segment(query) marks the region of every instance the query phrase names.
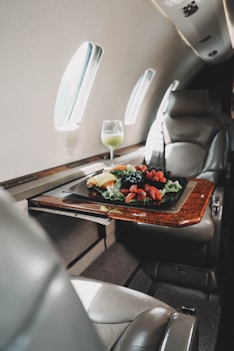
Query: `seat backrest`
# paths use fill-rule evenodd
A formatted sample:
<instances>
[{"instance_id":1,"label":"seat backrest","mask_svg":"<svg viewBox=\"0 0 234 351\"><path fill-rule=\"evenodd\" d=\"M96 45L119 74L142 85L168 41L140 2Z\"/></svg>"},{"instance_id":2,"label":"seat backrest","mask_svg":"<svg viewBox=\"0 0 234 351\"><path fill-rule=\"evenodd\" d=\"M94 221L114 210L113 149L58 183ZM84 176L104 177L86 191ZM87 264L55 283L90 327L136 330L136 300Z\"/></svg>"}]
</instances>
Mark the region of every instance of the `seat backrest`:
<instances>
[{"instance_id":1,"label":"seat backrest","mask_svg":"<svg viewBox=\"0 0 234 351\"><path fill-rule=\"evenodd\" d=\"M162 130L164 138L164 156L165 168L170 171L172 176L195 177L208 179L212 181L216 184L220 184L221 176L225 172L227 165L227 136L226 127L221 115L212 111L210 95L208 91L179 90L171 92L167 109L162 121ZM150 147L150 143L146 143L147 147ZM150 132L151 136L152 139L152 132Z\"/></svg>"},{"instance_id":2,"label":"seat backrest","mask_svg":"<svg viewBox=\"0 0 234 351\"><path fill-rule=\"evenodd\" d=\"M0 188L0 298L0 350L40 351L44 350L57 351L102 351L103 348L92 323L89 319L78 296L74 290L51 243L37 223L23 216L17 212L12 201L8 198L8 194Z\"/></svg>"}]
</instances>

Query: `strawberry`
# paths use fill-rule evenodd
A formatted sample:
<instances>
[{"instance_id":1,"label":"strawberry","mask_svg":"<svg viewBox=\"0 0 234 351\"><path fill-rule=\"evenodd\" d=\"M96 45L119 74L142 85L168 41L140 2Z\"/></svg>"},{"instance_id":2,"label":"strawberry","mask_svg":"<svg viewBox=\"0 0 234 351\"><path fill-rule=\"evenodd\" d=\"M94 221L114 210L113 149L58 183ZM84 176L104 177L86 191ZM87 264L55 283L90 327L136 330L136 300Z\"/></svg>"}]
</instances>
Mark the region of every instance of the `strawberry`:
<instances>
[{"instance_id":1,"label":"strawberry","mask_svg":"<svg viewBox=\"0 0 234 351\"><path fill-rule=\"evenodd\" d=\"M149 186L145 187L146 192L149 197L153 200L157 200L160 201L162 200L162 196L160 192L156 187L152 186Z\"/></svg>"},{"instance_id":2,"label":"strawberry","mask_svg":"<svg viewBox=\"0 0 234 351\"><path fill-rule=\"evenodd\" d=\"M125 199L125 202L129 203L130 202L134 199L135 199L137 194L135 193L130 192L130 194L129 192Z\"/></svg>"},{"instance_id":3,"label":"strawberry","mask_svg":"<svg viewBox=\"0 0 234 351\"><path fill-rule=\"evenodd\" d=\"M135 193L136 193L138 189L137 184L134 184L130 186L129 191Z\"/></svg>"},{"instance_id":4,"label":"strawberry","mask_svg":"<svg viewBox=\"0 0 234 351\"><path fill-rule=\"evenodd\" d=\"M143 189L139 188L137 192L137 201L139 202L146 198L147 194L146 193Z\"/></svg>"},{"instance_id":5,"label":"strawberry","mask_svg":"<svg viewBox=\"0 0 234 351\"><path fill-rule=\"evenodd\" d=\"M120 191L122 194L126 195L130 192L129 189L123 188L121 188Z\"/></svg>"}]
</instances>

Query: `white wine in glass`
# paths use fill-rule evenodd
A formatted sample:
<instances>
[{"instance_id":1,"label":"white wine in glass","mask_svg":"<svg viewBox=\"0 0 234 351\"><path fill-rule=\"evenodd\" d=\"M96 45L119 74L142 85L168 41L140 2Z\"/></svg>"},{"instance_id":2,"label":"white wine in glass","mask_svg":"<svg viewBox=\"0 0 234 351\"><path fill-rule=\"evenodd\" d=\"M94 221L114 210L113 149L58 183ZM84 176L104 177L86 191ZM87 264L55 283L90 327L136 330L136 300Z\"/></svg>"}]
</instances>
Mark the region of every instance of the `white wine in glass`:
<instances>
[{"instance_id":1,"label":"white wine in glass","mask_svg":"<svg viewBox=\"0 0 234 351\"><path fill-rule=\"evenodd\" d=\"M101 140L104 146L106 146L110 151L110 158L111 166L113 166L114 152L115 149L119 148L119 146L123 143L124 133L124 129L122 121L118 120L103 120L101 132Z\"/></svg>"}]
</instances>

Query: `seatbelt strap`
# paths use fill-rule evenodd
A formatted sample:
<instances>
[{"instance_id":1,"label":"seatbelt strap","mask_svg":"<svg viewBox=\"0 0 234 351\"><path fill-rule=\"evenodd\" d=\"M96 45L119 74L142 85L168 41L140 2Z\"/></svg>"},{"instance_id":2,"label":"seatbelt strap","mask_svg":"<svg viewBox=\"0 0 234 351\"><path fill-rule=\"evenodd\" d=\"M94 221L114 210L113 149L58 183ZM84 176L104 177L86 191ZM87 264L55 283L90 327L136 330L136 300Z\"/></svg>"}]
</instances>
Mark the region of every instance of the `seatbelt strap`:
<instances>
[{"instance_id":1,"label":"seatbelt strap","mask_svg":"<svg viewBox=\"0 0 234 351\"><path fill-rule=\"evenodd\" d=\"M156 136L156 140L155 147L153 150L150 165L154 167L158 167L164 169L165 169L165 149L164 136L163 127L163 123L161 120L160 126L158 132Z\"/></svg>"},{"instance_id":2,"label":"seatbelt strap","mask_svg":"<svg viewBox=\"0 0 234 351\"><path fill-rule=\"evenodd\" d=\"M162 116L159 121L159 119L155 120L150 129L147 140L146 139L145 156L145 163L150 167L155 167L165 169L165 154L164 156L165 151L164 138L163 125Z\"/></svg>"}]
</instances>

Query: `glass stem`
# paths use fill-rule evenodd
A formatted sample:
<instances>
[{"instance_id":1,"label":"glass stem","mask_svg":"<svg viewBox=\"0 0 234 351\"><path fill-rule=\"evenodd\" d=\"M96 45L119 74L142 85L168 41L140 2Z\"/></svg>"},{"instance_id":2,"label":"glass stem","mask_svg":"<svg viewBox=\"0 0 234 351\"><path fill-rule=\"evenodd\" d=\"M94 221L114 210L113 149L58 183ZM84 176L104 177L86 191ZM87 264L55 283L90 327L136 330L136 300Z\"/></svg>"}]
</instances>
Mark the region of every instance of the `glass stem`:
<instances>
[{"instance_id":1,"label":"glass stem","mask_svg":"<svg viewBox=\"0 0 234 351\"><path fill-rule=\"evenodd\" d=\"M111 146L110 151L110 160L111 168L113 166L114 152L114 150Z\"/></svg>"}]
</instances>

